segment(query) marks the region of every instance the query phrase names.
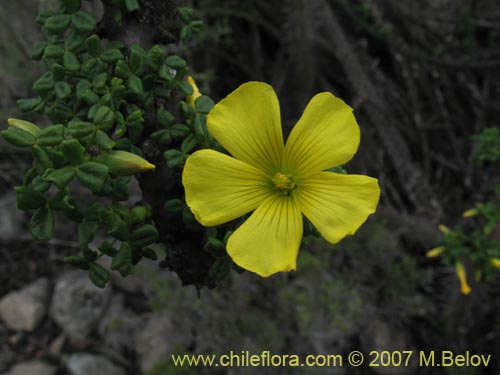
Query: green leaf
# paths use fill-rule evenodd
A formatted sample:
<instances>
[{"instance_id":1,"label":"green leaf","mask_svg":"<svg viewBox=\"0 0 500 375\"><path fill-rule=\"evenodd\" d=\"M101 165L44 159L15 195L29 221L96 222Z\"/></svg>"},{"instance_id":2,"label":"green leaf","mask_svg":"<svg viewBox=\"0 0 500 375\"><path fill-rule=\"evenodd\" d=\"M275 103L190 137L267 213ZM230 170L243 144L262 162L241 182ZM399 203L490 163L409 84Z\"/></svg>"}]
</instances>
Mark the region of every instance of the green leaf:
<instances>
[{"instance_id":1,"label":"green leaf","mask_svg":"<svg viewBox=\"0 0 500 375\"><path fill-rule=\"evenodd\" d=\"M105 71L105 68L102 62L99 58L91 58L87 60L82 64L82 71L87 74L91 76L94 76L101 73Z\"/></svg>"},{"instance_id":2,"label":"green leaf","mask_svg":"<svg viewBox=\"0 0 500 375\"><path fill-rule=\"evenodd\" d=\"M222 280L223 279L227 276L230 271L231 266L231 262L228 257L221 257L216 259L209 272L208 277L213 280L218 281Z\"/></svg>"},{"instance_id":3,"label":"green leaf","mask_svg":"<svg viewBox=\"0 0 500 375\"><path fill-rule=\"evenodd\" d=\"M163 147L167 146L172 142L172 138L168 129L162 129L155 132L154 132L150 135L151 139L158 143L159 145Z\"/></svg>"},{"instance_id":4,"label":"green leaf","mask_svg":"<svg viewBox=\"0 0 500 375\"><path fill-rule=\"evenodd\" d=\"M84 270L89 270L90 266L90 262L88 261L84 258L80 256L70 256L64 258L64 262L77 268Z\"/></svg>"},{"instance_id":5,"label":"green leaf","mask_svg":"<svg viewBox=\"0 0 500 375\"><path fill-rule=\"evenodd\" d=\"M181 145L181 151L185 154L187 154L191 152L197 145L197 141L195 136L193 135L195 134L189 134L184 140Z\"/></svg>"},{"instance_id":6,"label":"green leaf","mask_svg":"<svg viewBox=\"0 0 500 375\"><path fill-rule=\"evenodd\" d=\"M66 75L66 69L61 65L56 63L52 65L52 74L54 81L61 81L65 79Z\"/></svg>"},{"instance_id":7,"label":"green leaf","mask_svg":"<svg viewBox=\"0 0 500 375\"><path fill-rule=\"evenodd\" d=\"M30 221L30 230L33 237L36 241L47 241L51 239L53 234L54 226L54 216L53 211L45 207L42 207L35 212Z\"/></svg>"},{"instance_id":8,"label":"green leaf","mask_svg":"<svg viewBox=\"0 0 500 375\"><path fill-rule=\"evenodd\" d=\"M68 123L68 129L67 127L68 134L77 139L81 139L88 136L92 134L92 133L95 129L95 125L93 123L81 121L72 121Z\"/></svg>"},{"instance_id":9,"label":"green leaf","mask_svg":"<svg viewBox=\"0 0 500 375\"><path fill-rule=\"evenodd\" d=\"M144 257L155 261L156 259L157 261L158 257L156 253L153 249L149 248L145 248L142 250L142 254Z\"/></svg>"},{"instance_id":10,"label":"green leaf","mask_svg":"<svg viewBox=\"0 0 500 375\"><path fill-rule=\"evenodd\" d=\"M79 31L81 31L86 32L91 31L95 28L96 24L96 21L94 17L90 14L82 10L78 11L72 15L72 22L74 27Z\"/></svg>"},{"instance_id":11,"label":"green leaf","mask_svg":"<svg viewBox=\"0 0 500 375\"><path fill-rule=\"evenodd\" d=\"M179 16L181 19L183 23L188 24L190 23L193 15L193 9L189 7L179 7L177 8Z\"/></svg>"},{"instance_id":12,"label":"green leaf","mask_svg":"<svg viewBox=\"0 0 500 375\"><path fill-rule=\"evenodd\" d=\"M185 155L180 151L176 149L170 149L170 150L165 151L164 156L167 162L167 166L172 169L176 169L182 167L183 164L185 160Z\"/></svg>"},{"instance_id":13,"label":"green leaf","mask_svg":"<svg viewBox=\"0 0 500 375\"><path fill-rule=\"evenodd\" d=\"M63 189L57 192L49 201L49 208L55 211L61 211L66 213L70 213L78 210L76 206L76 202L69 193L69 190Z\"/></svg>"},{"instance_id":14,"label":"green leaf","mask_svg":"<svg viewBox=\"0 0 500 375\"><path fill-rule=\"evenodd\" d=\"M86 39L85 43L87 51L92 57L99 57L99 56L101 52L101 41L99 37L95 34L93 34Z\"/></svg>"},{"instance_id":15,"label":"green leaf","mask_svg":"<svg viewBox=\"0 0 500 375\"><path fill-rule=\"evenodd\" d=\"M195 115L192 122L193 132L198 142L201 146L206 146L208 137L208 131L206 127L204 116L202 116L198 114L199 115Z\"/></svg>"},{"instance_id":16,"label":"green leaf","mask_svg":"<svg viewBox=\"0 0 500 375\"><path fill-rule=\"evenodd\" d=\"M46 59L55 59L60 57L63 56L64 52L64 48L58 45L52 44L50 44L45 48L43 57Z\"/></svg>"},{"instance_id":17,"label":"green leaf","mask_svg":"<svg viewBox=\"0 0 500 375\"><path fill-rule=\"evenodd\" d=\"M45 23L45 27L49 33L54 34L59 34L63 32L69 25L71 21L71 16L68 14L60 14L48 18Z\"/></svg>"},{"instance_id":18,"label":"green leaf","mask_svg":"<svg viewBox=\"0 0 500 375\"><path fill-rule=\"evenodd\" d=\"M187 82L185 81L181 81L179 84L179 86L185 95L192 95L194 91L193 87Z\"/></svg>"},{"instance_id":19,"label":"green leaf","mask_svg":"<svg viewBox=\"0 0 500 375\"><path fill-rule=\"evenodd\" d=\"M110 150L114 148L115 144L115 143L106 133L101 130L98 130L96 134L95 141L96 144L100 146L100 148L106 150Z\"/></svg>"},{"instance_id":20,"label":"green leaf","mask_svg":"<svg viewBox=\"0 0 500 375\"><path fill-rule=\"evenodd\" d=\"M64 99L70 96L72 89L70 85L66 82L62 81L61 82L57 82L55 86L55 92L58 99Z\"/></svg>"},{"instance_id":21,"label":"green leaf","mask_svg":"<svg viewBox=\"0 0 500 375\"><path fill-rule=\"evenodd\" d=\"M32 98L28 99L21 99L17 100L17 104L20 111L23 112L28 112L34 110L41 102L41 98Z\"/></svg>"},{"instance_id":22,"label":"green leaf","mask_svg":"<svg viewBox=\"0 0 500 375\"><path fill-rule=\"evenodd\" d=\"M89 89L86 89L82 94L81 99L87 103L90 104L95 104L99 102L99 97L93 90Z\"/></svg>"},{"instance_id":23,"label":"green leaf","mask_svg":"<svg viewBox=\"0 0 500 375\"><path fill-rule=\"evenodd\" d=\"M64 54L63 59L63 64L66 69L71 72L75 72L79 71L81 66L77 56L72 52L67 50Z\"/></svg>"},{"instance_id":24,"label":"green leaf","mask_svg":"<svg viewBox=\"0 0 500 375\"><path fill-rule=\"evenodd\" d=\"M129 67L125 61L121 60L120 59L116 65L116 67L115 72L116 76L124 79L128 79L131 75L132 77L132 73Z\"/></svg>"},{"instance_id":25,"label":"green leaf","mask_svg":"<svg viewBox=\"0 0 500 375\"><path fill-rule=\"evenodd\" d=\"M86 35L76 30L72 30L68 36L65 41L65 49L69 51L74 51L81 47L84 43L86 39Z\"/></svg>"},{"instance_id":26,"label":"green leaf","mask_svg":"<svg viewBox=\"0 0 500 375\"><path fill-rule=\"evenodd\" d=\"M97 89L100 89L105 87L107 81L108 75L107 71L102 73L95 76L92 82L93 87Z\"/></svg>"},{"instance_id":27,"label":"green leaf","mask_svg":"<svg viewBox=\"0 0 500 375\"><path fill-rule=\"evenodd\" d=\"M131 225L134 225L144 221L150 217L151 215L151 208L147 205L140 205L142 206L137 206L132 209L129 216L128 221Z\"/></svg>"},{"instance_id":28,"label":"green leaf","mask_svg":"<svg viewBox=\"0 0 500 375\"><path fill-rule=\"evenodd\" d=\"M159 237L158 231L156 227L150 224L146 224L133 231L131 235L131 243L133 247L138 248L142 248L146 246L150 245L158 241Z\"/></svg>"},{"instance_id":29,"label":"green leaf","mask_svg":"<svg viewBox=\"0 0 500 375\"><path fill-rule=\"evenodd\" d=\"M65 157L71 164L76 165L81 164L84 160L84 154L85 150L78 140L74 139L70 140L66 140L62 142L60 148Z\"/></svg>"},{"instance_id":30,"label":"green leaf","mask_svg":"<svg viewBox=\"0 0 500 375\"><path fill-rule=\"evenodd\" d=\"M81 9L81 0L62 0L62 9L67 13L74 13Z\"/></svg>"},{"instance_id":31,"label":"green leaf","mask_svg":"<svg viewBox=\"0 0 500 375\"><path fill-rule=\"evenodd\" d=\"M168 56L165 61L166 65L167 65L172 68L178 70L185 68L187 66L186 61L178 56L174 55L170 55L172 56Z\"/></svg>"},{"instance_id":32,"label":"green leaf","mask_svg":"<svg viewBox=\"0 0 500 375\"><path fill-rule=\"evenodd\" d=\"M46 49L47 43L45 42L39 42L33 49L31 55L31 59L37 61L39 61L42 57L44 53L45 47Z\"/></svg>"},{"instance_id":33,"label":"green leaf","mask_svg":"<svg viewBox=\"0 0 500 375\"><path fill-rule=\"evenodd\" d=\"M39 193L45 194L48 190L50 187L50 183L47 182L43 180L41 176L37 175L39 176L34 177L31 183L33 190L37 191Z\"/></svg>"},{"instance_id":34,"label":"green leaf","mask_svg":"<svg viewBox=\"0 0 500 375\"><path fill-rule=\"evenodd\" d=\"M9 128L0 132L0 136L6 141L11 144L18 147L29 147L33 146L36 140L33 134L27 131L18 128L10 127Z\"/></svg>"},{"instance_id":35,"label":"green leaf","mask_svg":"<svg viewBox=\"0 0 500 375\"><path fill-rule=\"evenodd\" d=\"M65 188L71 181L74 177L76 172L74 167L69 166L60 169L54 170L48 170L44 173L43 178L44 180L52 182L61 190Z\"/></svg>"},{"instance_id":36,"label":"green leaf","mask_svg":"<svg viewBox=\"0 0 500 375\"><path fill-rule=\"evenodd\" d=\"M226 252L226 248L224 244L221 240L218 239L210 236L204 246L204 250L216 256L223 256Z\"/></svg>"},{"instance_id":37,"label":"green leaf","mask_svg":"<svg viewBox=\"0 0 500 375\"><path fill-rule=\"evenodd\" d=\"M110 276L109 272L100 265L96 263L91 263L90 266L89 273L89 277L92 282L98 287L100 288L104 288L109 281L110 280Z\"/></svg>"},{"instance_id":38,"label":"green leaf","mask_svg":"<svg viewBox=\"0 0 500 375\"><path fill-rule=\"evenodd\" d=\"M182 219L184 223L184 224L188 225L193 224L197 222L193 214L189 208L190 207L185 206L182 211Z\"/></svg>"},{"instance_id":39,"label":"green leaf","mask_svg":"<svg viewBox=\"0 0 500 375\"><path fill-rule=\"evenodd\" d=\"M166 81L169 82L171 82L174 78L172 74L172 69L169 67L165 65L162 65L158 70L158 75Z\"/></svg>"},{"instance_id":40,"label":"green leaf","mask_svg":"<svg viewBox=\"0 0 500 375\"><path fill-rule=\"evenodd\" d=\"M95 162L87 162L80 165L76 171L77 177L81 183L89 188L92 192L97 193L102 187L107 177L109 172L108 167L102 164Z\"/></svg>"},{"instance_id":41,"label":"green leaf","mask_svg":"<svg viewBox=\"0 0 500 375\"><path fill-rule=\"evenodd\" d=\"M146 54L144 50L140 47L134 44L131 48L130 56L129 60L130 64L130 69L132 70L133 74L138 75L142 74L144 71L145 64L146 60Z\"/></svg>"},{"instance_id":42,"label":"green leaf","mask_svg":"<svg viewBox=\"0 0 500 375\"><path fill-rule=\"evenodd\" d=\"M208 114L213 107L214 107L214 103L212 99L208 96L202 95L195 100L195 105L196 111L202 114Z\"/></svg>"},{"instance_id":43,"label":"green leaf","mask_svg":"<svg viewBox=\"0 0 500 375\"><path fill-rule=\"evenodd\" d=\"M132 12L137 11L140 7L138 0L125 0L125 4L126 8L129 13Z\"/></svg>"},{"instance_id":44,"label":"green leaf","mask_svg":"<svg viewBox=\"0 0 500 375\"><path fill-rule=\"evenodd\" d=\"M106 49L105 51L101 53L100 58L104 61L110 63L117 61L124 58L124 57L121 51L117 49Z\"/></svg>"},{"instance_id":45,"label":"green leaf","mask_svg":"<svg viewBox=\"0 0 500 375\"><path fill-rule=\"evenodd\" d=\"M58 125L53 125L43 129L38 136L38 144L42 146L52 146L59 145L63 141L65 128L62 124L56 124Z\"/></svg>"},{"instance_id":46,"label":"green leaf","mask_svg":"<svg viewBox=\"0 0 500 375\"><path fill-rule=\"evenodd\" d=\"M38 14L35 20L36 23L43 26L48 18L54 15L54 12L49 10L45 11L43 11Z\"/></svg>"},{"instance_id":47,"label":"green leaf","mask_svg":"<svg viewBox=\"0 0 500 375\"><path fill-rule=\"evenodd\" d=\"M77 231L78 241L81 247L84 247L88 245L93 239L95 235L97 229L97 225L90 224L86 221L85 220L80 223L79 223Z\"/></svg>"},{"instance_id":48,"label":"green leaf","mask_svg":"<svg viewBox=\"0 0 500 375\"><path fill-rule=\"evenodd\" d=\"M111 265L111 269L119 271L122 276L125 277L133 273L132 256L132 249L127 243L123 243L118 252L113 258Z\"/></svg>"},{"instance_id":49,"label":"green leaf","mask_svg":"<svg viewBox=\"0 0 500 375\"><path fill-rule=\"evenodd\" d=\"M45 195L33 189L23 186L15 187L17 207L21 210L28 210L37 209L45 205L46 201Z\"/></svg>"},{"instance_id":50,"label":"green leaf","mask_svg":"<svg viewBox=\"0 0 500 375\"><path fill-rule=\"evenodd\" d=\"M33 153L33 157L35 164L40 172L50 168L53 168L53 164L52 160L46 150L38 145L34 145L32 149Z\"/></svg>"},{"instance_id":51,"label":"green leaf","mask_svg":"<svg viewBox=\"0 0 500 375\"><path fill-rule=\"evenodd\" d=\"M35 92L41 95L46 94L46 93L54 88L55 83L53 79L52 74L44 74L44 75L34 82L32 87Z\"/></svg>"},{"instance_id":52,"label":"green leaf","mask_svg":"<svg viewBox=\"0 0 500 375\"><path fill-rule=\"evenodd\" d=\"M123 219L116 213L112 212L108 217L108 233L114 237L122 241L126 241L129 239L130 235L127 225Z\"/></svg>"},{"instance_id":53,"label":"green leaf","mask_svg":"<svg viewBox=\"0 0 500 375\"><path fill-rule=\"evenodd\" d=\"M106 106L100 106L96 113L94 117L94 123L99 127L104 130L109 130L112 126L114 122L114 114L112 110L108 107Z\"/></svg>"},{"instance_id":54,"label":"green leaf","mask_svg":"<svg viewBox=\"0 0 500 375\"><path fill-rule=\"evenodd\" d=\"M164 205L164 207L167 213L175 215L181 213L185 205L183 201L180 199L171 199L167 201L166 201Z\"/></svg>"},{"instance_id":55,"label":"green leaf","mask_svg":"<svg viewBox=\"0 0 500 375\"><path fill-rule=\"evenodd\" d=\"M184 124L174 124L170 129L170 133L173 139L178 140L184 139L190 132L190 130L188 126Z\"/></svg>"},{"instance_id":56,"label":"green leaf","mask_svg":"<svg viewBox=\"0 0 500 375\"><path fill-rule=\"evenodd\" d=\"M143 86L142 80L138 77L134 75L131 75L127 81L127 86L131 91L134 95L142 96L144 91Z\"/></svg>"},{"instance_id":57,"label":"green leaf","mask_svg":"<svg viewBox=\"0 0 500 375\"><path fill-rule=\"evenodd\" d=\"M104 241L100 244L99 249L102 253L103 253L112 257L114 257L118 252L118 250L114 247L107 241Z\"/></svg>"},{"instance_id":58,"label":"green leaf","mask_svg":"<svg viewBox=\"0 0 500 375\"><path fill-rule=\"evenodd\" d=\"M171 125L175 122L175 116L174 116L169 112L163 109L159 109L156 114L156 117L158 121L162 126L167 127Z\"/></svg>"}]
</instances>

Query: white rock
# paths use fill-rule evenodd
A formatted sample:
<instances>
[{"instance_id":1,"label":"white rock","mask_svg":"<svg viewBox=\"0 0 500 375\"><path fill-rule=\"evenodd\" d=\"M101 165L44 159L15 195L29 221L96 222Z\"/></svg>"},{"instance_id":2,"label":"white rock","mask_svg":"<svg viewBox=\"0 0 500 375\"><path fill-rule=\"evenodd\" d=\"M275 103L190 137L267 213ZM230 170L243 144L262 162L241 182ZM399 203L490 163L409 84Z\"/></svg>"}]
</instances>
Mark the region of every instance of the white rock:
<instances>
[{"instance_id":1,"label":"white rock","mask_svg":"<svg viewBox=\"0 0 500 375\"><path fill-rule=\"evenodd\" d=\"M125 375L125 372L122 368L115 365L107 358L103 356L86 353L75 353L70 355L66 364L67 367L72 375Z\"/></svg>"},{"instance_id":2,"label":"white rock","mask_svg":"<svg viewBox=\"0 0 500 375\"><path fill-rule=\"evenodd\" d=\"M56 368L43 362L39 361L30 361L32 362L21 363L14 365L9 372L3 375L52 375L56 372Z\"/></svg>"},{"instance_id":3,"label":"white rock","mask_svg":"<svg viewBox=\"0 0 500 375\"><path fill-rule=\"evenodd\" d=\"M107 306L110 299L111 289L107 287L103 289L96 287L89 279L87 273L80 271L69 271L61 276L58 280L55 286L50 313L51 318L71 337L78 339L84 339L94 330Z\"/></svg>"},{"instance_id":4,"label":"white rock","mask_svg":"<svg viewBox=\"0 0 500 375\"><path fill-rule=\"evenodd\" d=\"M43 318L46 312L50 289L49 283L46 278L42 278L27 286L18 291L12 292L3 297L0 301L0 316L7 327L13 330L33 331Z\"/></svg>"}]
</instances>

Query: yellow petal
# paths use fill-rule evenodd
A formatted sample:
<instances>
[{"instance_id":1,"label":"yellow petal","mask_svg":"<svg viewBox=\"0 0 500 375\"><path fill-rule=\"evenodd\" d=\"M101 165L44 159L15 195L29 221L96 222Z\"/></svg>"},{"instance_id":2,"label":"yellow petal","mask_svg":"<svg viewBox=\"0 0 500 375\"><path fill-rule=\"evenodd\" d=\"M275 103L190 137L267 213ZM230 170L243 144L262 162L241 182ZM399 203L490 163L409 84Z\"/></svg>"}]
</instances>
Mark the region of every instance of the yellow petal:
<instances>
[{"instance_id":1,"label":"yellow petal","mask_svg":"<svg viewBox=\"0 0 500 375\"><path fill-rule=\"evenodd\" d=\"M272 87L262 82L249 82L242 85L214 106L207 118L207 126L209 131L224 148L235 157L256 167L265 170L270 173L279 169L284 149L283 137L281 129L280 110L278 100Z\"/></svg>"},{"instance_id":2,"label":"yellow petal","mask_svg":"<svg viewBox=\"0 0 500 375\"><path fill-rule=\"evenodd\" d=\"M256 273L261 276L266 277L278 272L295 270L297 257L303 230L302 216L293 197L289 197L273 195L267 198L256 210L230 237L227 244L227 250L234 262L243 268Z\"/></svg>"},{"instance_id":3,"label":"yellow petal","mask_svg":"<svg viewBox=\"0 0 500 375\"><path fill-rule=\"evenodd\" d=\"M467 295L471 292L471 289L467 281L465 269L462 263L458 261L455 265L455 268L456 274L460 282L460 289L462 294Z\"/></svg>"},{"instance_id":4,"label":"yellow petal","mask_svg":"<svg viewBox=\"0 0 500 375\"><path fill-rule=\"evenodd\" d=\"M375 212L380 195L380 190L377 179L371 177L359 175L346 175L327 172L319 172L306 178L299 180L296 195L301 210L326 240L335 244L347 235L352 234L363 224L369 215Z\"/></svg>"},{"instance_id":5,"label":"yellow petal","mask_svg":"<svg viewBox=\"0 0 500 375\"><path fill-rule=\"evenodd\" d=\"M194 153L187 159L183 172L182 179L185 190L185 200L198 221L205 226L212 226L221 224L237 218L253 210L269 195L271 190L264 173L248 164L213 150L201 150Z\"/></svg>"},{"instance_id":6,"label":"yellow petal","mask_svg":"<svg viewBox=\"0 0 500 375\"><path fill-rule=\"evenodd\" d=\"M190 106L194 108L196 99L201 96L201 94L198 87L197 87L196 83L192 77L193 76L186 76L186 81L190 84L193 89L193 93L191 95L187 95L186 97L186 101Z\"/></svg>"},{"instance_id":7,"label":"yellow petal","mask_svg":"<svg viewBox=\"0 0 500 375\"><path fill-rule=\"evenodd\" d=\"M308 104L302 116L291 132L286 144L285 159L290 172L299 172L303 174L313 173L328 169L345 163L351 159L357 150L360 139L360 130L351 108L342 101L329 93L325 92L315 95Z\"/></svg>"},{"instance_id":8,"label":"yellow petal","mask_svg":"<svg viewBox=\"0 0 500 375\"><path fill-rule=\"evenodd\" d=\"M446 249L442 246L440 246L435 248L434 248L430 250L426 253L426 257L429 258L434 258L440 256L445 250Z\"/></svg>"}]
</instances>

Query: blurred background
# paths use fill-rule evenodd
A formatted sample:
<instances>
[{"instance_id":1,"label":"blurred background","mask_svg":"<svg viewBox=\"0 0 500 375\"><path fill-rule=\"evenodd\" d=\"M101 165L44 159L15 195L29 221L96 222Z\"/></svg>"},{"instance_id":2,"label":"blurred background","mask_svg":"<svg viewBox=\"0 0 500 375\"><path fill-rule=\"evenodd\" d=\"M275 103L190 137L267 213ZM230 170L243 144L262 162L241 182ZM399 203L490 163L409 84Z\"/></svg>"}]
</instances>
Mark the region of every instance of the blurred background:
<instances>
[{"instance_id":1,"label":"blurred background","mask_svg":"<svg viewBox=\"0 0 500 375\"><path fill-rule=\"evenodd\" d=\"M306 374L496 374L500 372L500 315L498 277L489 283L477 283L470 277L472 293L463 297L454 270L424 256L442 237L437 224L460 225L462 213L492 195L491 188L499 183L499 168L492 164L477 166L472 159L476 145L472 137L487 128L500 126L500 3L496 0L423 0L416 2L392 0L295 0L273 1L200 0L181 3L193 7L207 25L201 35L189 44L171 49L186 58L202 91L217 101L248 80L266 81L274 87L280 100L283 121L289 132L310 98L320 91L330 91L353 106L363 137L356 158L347 165L348 172L378 177L383 193L377 213L354 235L333 246L320 239L308 238L301 252L297 271L264 279L251 274L232 274L224 284L213 290L182 287L175 275L144 259L135 275L124 280L117 277L109 288L99 291L88 282L86 273L72 270L61 261L64 256L79 252L73 226L58 226L57 237L46 244L33 243L27 228L28 218L16 208L13 186L19 185L30 162L30 154L0 142L0 295L0 374L152 374L256 374L255 368L175 368L169 359L172 353L219 354L242 351L299 354L348 353L352 350L448 350L493 355L489 367L451 367L446 369L392 368L309 368ZM0 124L4 129L8 116L43 122L40 118L27 118L16 109L16 99L31 97L31 86L44 67L30 60L31 49L42 37L34 20L38 11L54 5L52 0L3 1L0 10ZM260 374L305 374L292 368L259 368ZM99 15L98 1L88 5Z\"/></svg>"}]
</instances>

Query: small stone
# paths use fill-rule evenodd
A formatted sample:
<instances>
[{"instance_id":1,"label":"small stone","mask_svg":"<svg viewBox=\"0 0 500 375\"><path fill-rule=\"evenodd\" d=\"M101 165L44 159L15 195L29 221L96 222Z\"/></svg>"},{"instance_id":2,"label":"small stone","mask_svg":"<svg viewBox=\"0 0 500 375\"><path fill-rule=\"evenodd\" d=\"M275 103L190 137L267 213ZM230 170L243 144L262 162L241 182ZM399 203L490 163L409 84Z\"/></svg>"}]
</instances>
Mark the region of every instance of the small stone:
<instances>
[{"instance_id":1,"label":"small stone","mask_svg":"<svg viewBox=\"0 0 500 375\"><path fill-rule=\"evenodd\" d=\"M125 370L116 365L104 356L87 353L75 353L70 355L66 364L67 367L72 375L125 375Z\"/></svg>"},{"instance_id":2,"label":"small stone","mask_svg":"<svg viewBox=\"0 0 500 375\"><path fill-rule=\"evenodd\" d=\"M78 339L85 339L95 328L108 304L110 299L111 291L109 287L102 289L96 287L89 279L87 274L81 271L69 271L61 276L56 283L50 313L51 318L71 337Z\"/></svg>"},{"instance_id":3,"label":"small stone","mask_svg":"<svg viewBox=\"0 0 500 375\"><path fill-rule=\"evenodd\" d=\"M12 292L3 297L0 301L0 316L7 327L13 330L19 330L32 332L40 322L46 313L50 290L49 282L46 278L42 278L27 286L18 291Z\"/></svg>"},{"instance_id":4,"label":"small stone","mask_svg":"<svg viewBox=\"0 0 500 375\"><path fill-rule=\"evenodd\" d=\"M56 368L43 362L39 361L30 361L32 362L21 363L14 365L9 372L3 375L52 375L56 372Z\"/></svg>"},{"instance_id":5,"label":"small stone","mask_svg":"<svg viewBox=\"0 0 500 375\"><path fill-rule=\"evenodd\" d=\"M62 334L52 341L49 347L49 353L55 356L59 356L66 340L66 335Z\"/></svg>"}]
</instances>

